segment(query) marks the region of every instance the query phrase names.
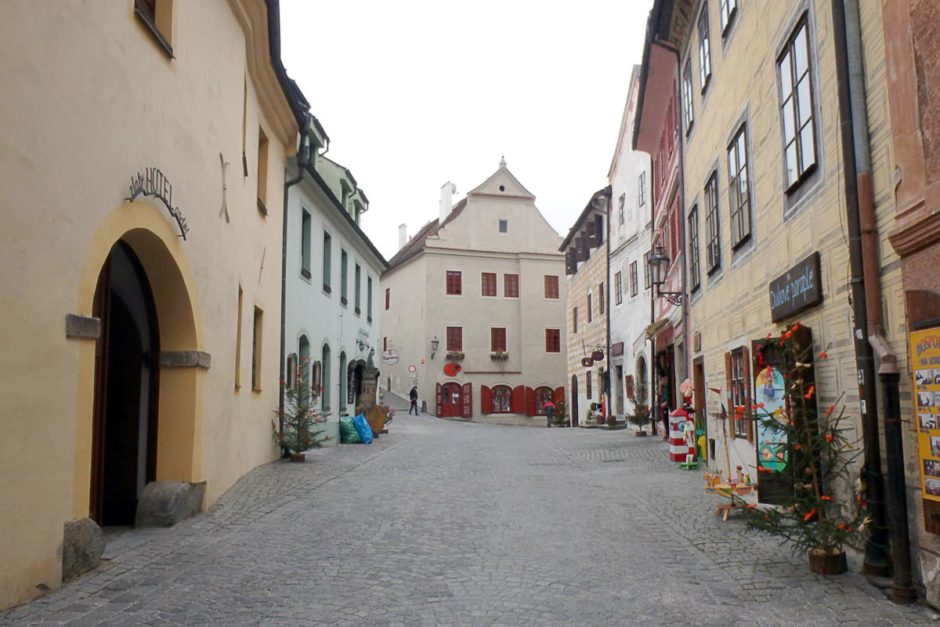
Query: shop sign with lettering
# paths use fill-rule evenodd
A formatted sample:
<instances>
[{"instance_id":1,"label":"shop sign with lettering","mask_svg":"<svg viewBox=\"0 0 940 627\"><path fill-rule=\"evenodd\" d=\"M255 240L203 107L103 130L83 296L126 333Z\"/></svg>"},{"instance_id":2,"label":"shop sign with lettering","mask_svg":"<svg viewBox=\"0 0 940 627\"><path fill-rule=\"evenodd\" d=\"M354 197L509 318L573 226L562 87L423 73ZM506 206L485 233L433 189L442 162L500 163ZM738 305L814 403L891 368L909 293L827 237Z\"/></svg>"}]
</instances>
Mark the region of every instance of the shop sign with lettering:
<instances>
[{"instance_id":1,"label":"shop sign with lettering","mask_svg":"<svg viewBox=\"0 0 940 627\"><path fill-rule=\"evenodd\" d=\"M189 229L187 222L180 209L173 204L173 186L159 168L153 167L147 167L132 177L129 187L129 196L125 198L125 202L132 202L140 196L144 196L156 198L162 202L170 214L176 221L180 230L180 235L185 241Z\"/></svg>"},{"instance_id":2,"label":"shop sign with lettering","mask_svg":"<svg viewBox=\"0 0 940 627\"><path fill-rule=\"evenodd\" d=\"M823 301L820 271L820 255L817 251L790 268L786 273L773 280L769 286L769 290L772 321L777 322L818 304Z\"/></svg>"}]
</instances>

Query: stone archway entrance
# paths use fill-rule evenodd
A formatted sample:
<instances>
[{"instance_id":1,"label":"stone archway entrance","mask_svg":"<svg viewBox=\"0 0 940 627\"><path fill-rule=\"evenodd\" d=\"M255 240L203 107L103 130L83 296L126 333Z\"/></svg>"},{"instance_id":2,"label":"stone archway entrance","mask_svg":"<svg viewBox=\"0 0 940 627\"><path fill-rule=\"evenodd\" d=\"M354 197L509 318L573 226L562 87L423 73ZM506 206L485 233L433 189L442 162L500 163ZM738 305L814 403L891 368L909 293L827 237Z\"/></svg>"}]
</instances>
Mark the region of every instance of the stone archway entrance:
<instances>
[{"instance_id":1,"label":"stone archway entrance","mask_svg":"<svg viewBox=\"0 0 940 627\"><path fill-rule=\"evenodd\" d=\"M138 258L126 243L118 241L112 248L99 275L93 306L94 315L101 320L101 335L96 347L91 479L89 509L90 517L101 525L130 525L134 523L138 499L145 484L156 479L157 404L159 379L159 333L150 283Z\"/></svg>"}]
</instances>

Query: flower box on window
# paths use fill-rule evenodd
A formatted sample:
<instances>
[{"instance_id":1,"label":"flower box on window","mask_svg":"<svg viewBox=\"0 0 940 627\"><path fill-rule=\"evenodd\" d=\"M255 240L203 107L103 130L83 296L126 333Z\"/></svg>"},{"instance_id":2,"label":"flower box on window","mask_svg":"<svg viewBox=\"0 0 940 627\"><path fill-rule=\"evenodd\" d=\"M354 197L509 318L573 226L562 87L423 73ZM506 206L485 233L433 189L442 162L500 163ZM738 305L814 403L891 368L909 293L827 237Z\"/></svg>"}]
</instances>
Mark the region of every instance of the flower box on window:
<instances>
[{"instance_id":1,"label":"flower box on window","mask_svg":"<svg viewBox=\"0 0 940 627\"><path fill-rule=\"evenodd\" d=\"M491 353L491 359L496 360L508 360L509 356L508 352L502 351L495 351Z\"/></svg>"},{"instance_id":2,"label":"flower box on window","mask_svg":"<svg viewBox=\"0 0 940 627\"><path fill-rule=\"evenodd\" d=\"M446 359L455 361L464 360L465 356L464 352L460 351L449 351L446 355Z\"/></svg>"}]
</instances>

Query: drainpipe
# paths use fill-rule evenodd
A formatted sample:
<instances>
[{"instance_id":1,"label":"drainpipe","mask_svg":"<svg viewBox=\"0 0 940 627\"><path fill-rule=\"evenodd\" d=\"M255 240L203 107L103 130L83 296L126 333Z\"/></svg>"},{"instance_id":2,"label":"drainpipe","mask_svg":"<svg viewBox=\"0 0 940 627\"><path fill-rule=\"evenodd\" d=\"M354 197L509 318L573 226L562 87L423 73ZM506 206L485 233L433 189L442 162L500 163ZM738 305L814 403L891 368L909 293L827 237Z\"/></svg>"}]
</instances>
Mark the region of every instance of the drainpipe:
<instances>
[{"instance_id":1,"label":"drainpipe","mask_svg":"<svg viewBox=\"0 0 940 627\"><path fill-rule=\"evenodd\" d=\"M610 222L610 218L612 194L612 190L608 192L606 200L607 205L605 213L606 225L606 246L605 250L606 254L605 262L606 266L606 283L607 287L605 291L606 335L607 385L607 398L605 404L605 421L609 420L608 416L615 415L611 408L613 380L611 374L612 365L611 360L611 287L612 286L610 272L610 237L611 233ZM617 381L618 387L621 383Z\"/></svg>"},{"instance_id":2,"label":"drainpipe","mask_svg":"<svg viewBox=\"0 0 940 627\"><path fill-rule=\"evenodd\" d=\"M298 171L297 176L285 181L283 196L282 229L281 287L280 337L279 388L279 431L283 431L284 424L283 420L285 397L285 383L286 327L287 251L288 243L289 190L303 179L305 169L310 162L309 129L310 122L309 118L300 130L300 143L296 159ZM288 454L287 449L282 448L282 457Z\"/></svg>"},{"instance_id":3,"label":"drainpipe","mask_svg":"<svg viewBox=\"0 0 940 627\"><path fill-rule=\"evenodd\" d=\"M887 534L885 524L884 489L881 468L873 346L887 347L880 334L880 324L872 325L868 296L878 296L875 310L880 310L880 293L878 289L877 258L863 243L861 204L871 212L870 158L868 151L867 118L863 91L853 93L850 75L854 66L856 89L860 88L861 58L858 36L857 12L850 21L846 19L844 0L832 0L832 7L842 153L849 245L851 297L854 321L854 339L861 401L864 453L864 474L868 509L872 519L872 531L866 543L863 570L866 574L885 576L889 571L887 556ZM850 55L847 31L854 20L855 41ZM875 263L875 274L866 276L866 252L869 258L868 264ZM869 337L874 325L876 334L870 342ZM884 364L890 368L891 358ZM904 514L906 529L906 510Z\"/></svg>"},{"instance_id":4,"label":"drainpipe","mask_svg":"<svg viewBox=\"0 0 940 627\"><path fill-rule=\"evenodd\" d=\"M878 360L878 375L882 385L887 472L887 504L891 519L890 523L893 572L892 600L898 603L908 603L914 599L915 593L912 584L909 531L904 466L903 439L900 417L899 384L900 376L897 357L885 338L882 321L881 296L877 221L875 217L871 176L871 160L866 103L858 0L845 0L845 29L849 87L853 117L853 125L856 160L856 184L858 191L858 204L868 338L869 343Z\"/></svg>"}]
</instances>

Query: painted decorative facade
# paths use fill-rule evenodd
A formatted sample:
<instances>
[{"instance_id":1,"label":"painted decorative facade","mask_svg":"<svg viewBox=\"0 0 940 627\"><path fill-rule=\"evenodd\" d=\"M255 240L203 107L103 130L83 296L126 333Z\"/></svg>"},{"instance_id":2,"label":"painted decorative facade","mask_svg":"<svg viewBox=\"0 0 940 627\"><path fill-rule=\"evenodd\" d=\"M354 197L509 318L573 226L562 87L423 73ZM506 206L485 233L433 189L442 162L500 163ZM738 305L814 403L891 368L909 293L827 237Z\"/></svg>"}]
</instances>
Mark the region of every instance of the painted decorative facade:
<instances>
[{"instance_id":1,"label":"painted decorative facade","mask_svg":"<svg viewBox=\"0 0 940 627\"><path fill-rule=\"evenodd\" d=\"M567 317L566 332L568 349L567 356L567 371L570 399L569 414L572 427L587 422L605 423L610 410L610 401L608 321L608 256L607 245L609 208L611 188L607 187L593 194L559 248L565 255L565 270L568 287Z\"/></svg>"}]
</instances>

